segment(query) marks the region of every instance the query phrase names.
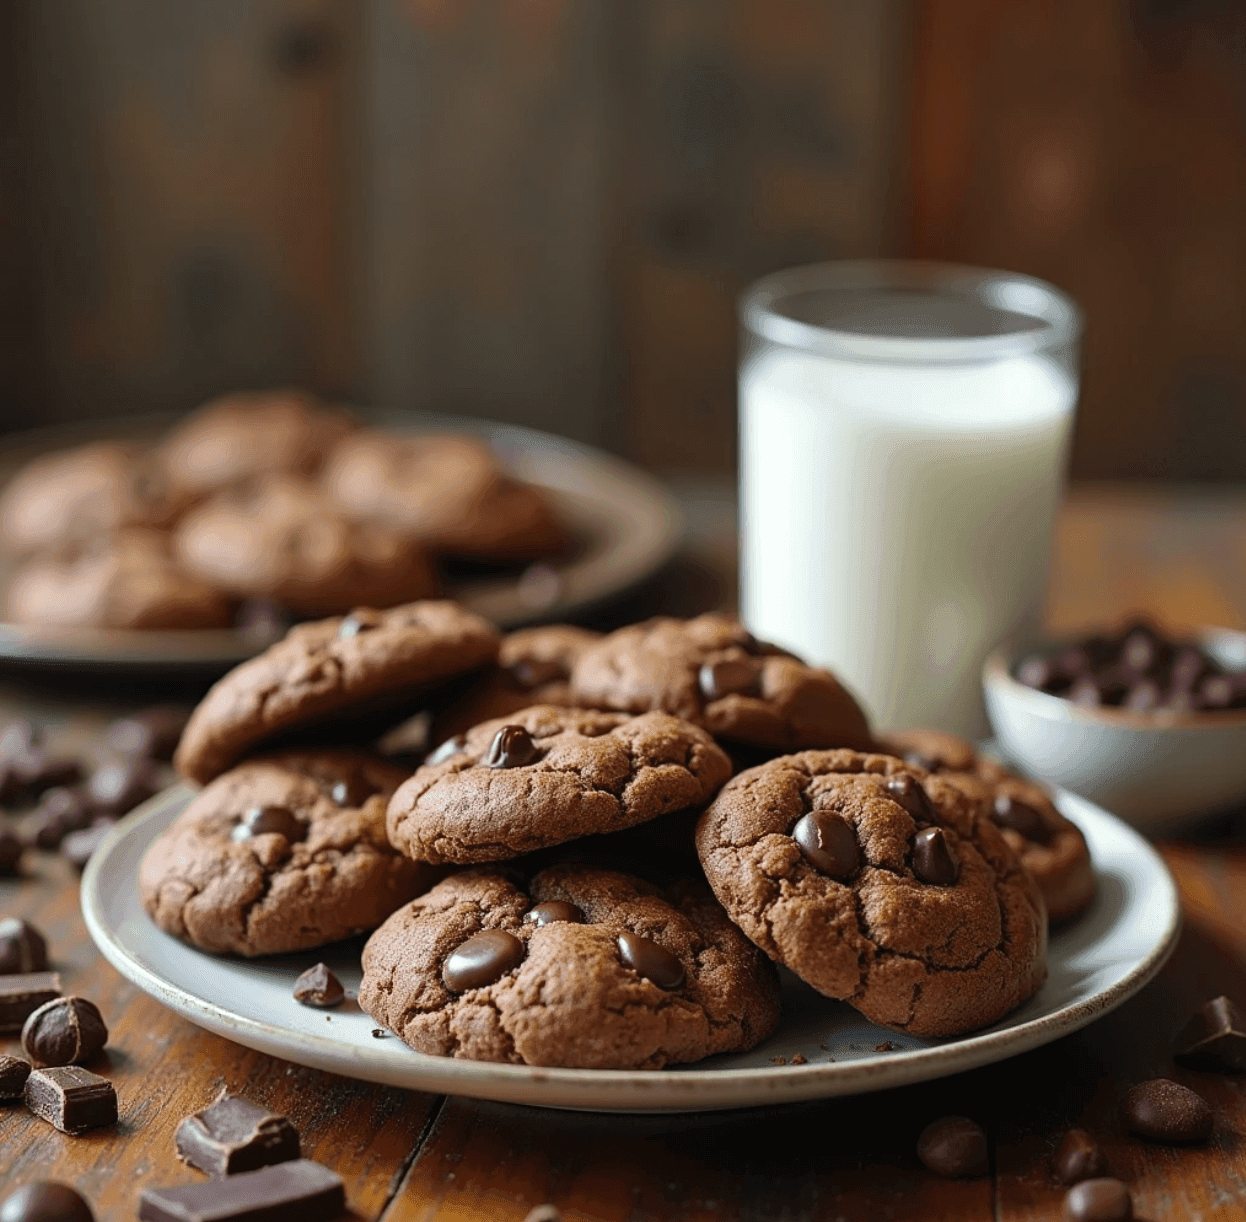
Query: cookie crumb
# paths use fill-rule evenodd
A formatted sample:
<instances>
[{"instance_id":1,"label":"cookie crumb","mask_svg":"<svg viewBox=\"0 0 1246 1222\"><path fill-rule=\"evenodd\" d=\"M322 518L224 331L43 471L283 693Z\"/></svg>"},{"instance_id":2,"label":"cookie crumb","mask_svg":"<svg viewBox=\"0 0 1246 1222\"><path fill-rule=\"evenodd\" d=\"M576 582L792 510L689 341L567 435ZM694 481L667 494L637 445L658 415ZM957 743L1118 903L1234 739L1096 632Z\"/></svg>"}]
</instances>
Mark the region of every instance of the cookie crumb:
<instances>
[{"instance_id":1,"label":"cookie crumb","mask_svg":"<svg viewBox=\"0 0 1246 1222\"><path fill-rule=\"evenodd\" d=\"M893 1042L888 1040L881 1043L875 1046L875 1052L888 1052L896 1049L897 1045Z\"/></svg>"},{"instance_id":2,"label":"cookie crumb","mask_svg":"<svg viewBox=\"0 0 1246 1222\"><path fill-rule=\"evenodd\" d=\"M793 1056L790 1063L793 1065L800 1065L807 1064L807 1058L803 1055L798 1053Z\"/></svg>"},{"instance_id":3,"label":"cookie crumb","mask_svg":"<svg viewBox=\"0 0 1246 1222\"><path fill-rule=\"evenodd\" d=\"M787 1064L786 1059L782 1056L778 1056L771 1058L771 1063L777 1066L783 1066Z\"/></svg>"}]
</instances>

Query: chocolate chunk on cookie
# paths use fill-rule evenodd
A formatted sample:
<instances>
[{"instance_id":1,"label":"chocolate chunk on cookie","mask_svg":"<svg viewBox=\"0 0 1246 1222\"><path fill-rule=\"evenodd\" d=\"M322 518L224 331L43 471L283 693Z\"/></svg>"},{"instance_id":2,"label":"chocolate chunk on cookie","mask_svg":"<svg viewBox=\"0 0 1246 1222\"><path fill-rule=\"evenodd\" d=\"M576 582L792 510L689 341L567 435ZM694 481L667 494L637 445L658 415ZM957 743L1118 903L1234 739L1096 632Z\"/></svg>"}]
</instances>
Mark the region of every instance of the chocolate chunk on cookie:
<instances>
[{"instance_id":1,"label":"chocolate chunk on cookie","mask_svg":"<svg viewBox=\"0 0 1246 1222\"><path fill-rule=\"evenodd\" d=\"M502 872L480 867L454 875L393 915L369 940L364 951L360 1007L419 1052L470 1059L584 1068L651 1069L754 1046L773 1032L779 1017L778 983L772 967L729 920L702 883L661 890L634 877L607 870L567 865L542 870L523 891Z\"/></svg>"},{"instance_id":2,"label":"chocolate chunk on cookie","mask_svg":"<svg viewBox=\"0 0 1246 1222\"><path fill-rule=\"evenodd\" d=\"M487 621L450 601L425 601L379 611L361 608L346 616L299 625L263 653L237 667L217 682L191 715L174 758L180 773L204 784L265 741L347 717L357 729L365 713L391 708L399 711L392 720L439 684L466 674L495 660L498 644L497 632Z\"/></svg>"},{"instance_id":3,"label":"chocolate chunk on cookie","mask_svg":"<svg viewBox=\"0 0 1246 1222\"><path fill-rule=\"evenodd\" d=\"M536 706L473 728L460 743L452 739L443 758L434 757L398 789L389 805L387 824L391 844L420 861L470 863L504 860L595 833L613 832L706 802L730 775L730 760L706 732L666 713L654 712L640 716L547 706Z\"/></svg>"},{"instance_id":4,"label":"chocolate chunk on cookie","mask_svg":"<svg viewBox=\"0 0 1246 1222\"><path fill-rule=\"evenodd\" d=\"M314 752L291 752L250 759L213 781L149 849L140 867L139 890L145 909L161 929L208 951L252 956L308 949L376 927L396 908L429 887L436 873L394 852L385 836L385 804L406 773L364 751L326 750Z\"/></svg>"},{"instance_id":5,"label":"chocolate chunk on cookie","mask_svg":"<svg viewBox=\"0 0 1246 1222\"><path fill-rule=\"evenodd\" d=\"M878 748L938 774L941 779L990 802L993 820L1042 891L1050 920L1054 923L1070 919L1088 908L1096 892L1096 881L1088 846L1080 830L1057 810L1045 789L1008 771L995 761L978 754L970 742L941 731L908 730L878 736Z\"/></svg>"},{"instance_id":6,"label":"chocolate chunk on cookie","mask_svg":"<svg viewBox=\"0 0 1246 1222\"><path fill-rule=\"evenodd\" d=\"M719 614L706 614L690 620L659 618L618 630L581 654L572 670L572 698L581 706L640 712L657 708L700 725L722 740L775 751L839 747L867 749L872 741L864 713L831 672L809 667L791 655L756 640L740 623Z\"/></svg>"},{"instance_id":7,"label":"chocolate chunk on cookie","mask_svg":"<svg viewBox=\"0 0 1246 1222\"><path fill-rule=\"evenodd\" d=\"M920 1036L957 1035L994 1022L1036 992L1046 977L1046 915L1041 895L992 820L990 804L895 758L846 751L818 751L783 757L736 776L701 817L696 840L707 878L730 916L758 946L827 996L848 1001L873 1021Z\"/></svg>"}]
</instances>

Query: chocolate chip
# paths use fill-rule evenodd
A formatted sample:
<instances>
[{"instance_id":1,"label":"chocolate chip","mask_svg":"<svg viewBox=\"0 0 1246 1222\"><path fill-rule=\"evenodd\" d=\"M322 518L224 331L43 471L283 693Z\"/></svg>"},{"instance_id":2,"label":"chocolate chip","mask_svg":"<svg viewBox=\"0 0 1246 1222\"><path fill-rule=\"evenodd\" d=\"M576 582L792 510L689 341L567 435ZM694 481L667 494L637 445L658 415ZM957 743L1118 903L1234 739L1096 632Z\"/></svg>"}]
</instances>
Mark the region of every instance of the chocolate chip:
<instances>
[{"instance_id":1,"label":"chocolate chip","mask_svg":"<svg viewBox=\"0 0 1246 1222\"><path fill-rule=\"evenodd\" d=\"M1126 1222L1133 1217L1131 1196L1128 1189L1121 1181L1111 1178L1089 1179L1076 1185L1066 1195L1064 1207L1065 1217L1069 1222Z\"/></svg>"},{"instance_id":2,"label":"chocolate chip","mask_svg":"<svg viewBox=\"0 0 1246 1222\"><path fill-rule=\"evenodd\" d=\"M1178 1035L1175 1059L1193 1068L1223 1072L1246 1072L1246 1018L1228 997L1220 996L1205 1003Z\"/></svg>"},{"instance_id":3,"label":"chocolate chip","mask_svg":"<svg viewBox=\"0 0 1246 1222\"><path fill-rule=\"evenodd\" d=\"M298 977L293 988L293 998L302 1004L317 1008L334 1008L344 1000L345 990L336 976L324 963L319 963L305 971Z\"/></svg>"},{"instance_id":4,"label":"chocolate chip","mask_svg":"<svg viewBox=\"0 0 1246 1222\"><path fill-rule=\"evenodd\" d=\"M0 876L9 876L17 874L20 868L21 858L24 851L24 844L14 831L7 827L0 827Z\"/></svg>"},{"instance_id":5,"label":"chocolate chip","mask_svg":"<svg viewBox=\"0 0 1246 1222\"><path fill-rule=\"evenodd\" d=\"M1034 807L1018 799L1001 793L995 798L992 811L992 818L997 825L1016 831L1026 839L1039 844L1046 844L1051 841L1053 833L1040 811Z\"/></svg>"},{"instance_id":6,"label":"chocolate chip","mask_svg":"<svg viewBox=\"0 0 1246 1222\"><path fill-rule=\"evenodd\" d=\"M159 768L144 758L130 757L105 763L93 773L88 784L88 796L98 809L121 816L160 791L162 784Z\"/></svg>"},{"instance_id":7,"label":"chocolate chip","mask_svg":"<svg viewBox=\"0 0 1246 1222\"><path fill-rule=\"evenodd\" d=\"M111 723L104 735L106 745L118 754L165 761L171 760L188 718L188 710L175 706L157 706Z\"/></svg>"},{"instance_id":8,"label":"chocolate chip","mask_svg":"<svg viewBox=\"0 0 1246 1222\"><path fill-rule=\"evenodd\" d=\"M373 1028L370 1033L373 1039L385 1039L389 1038L390 1033L384 1029L378 1028Z\"/></svg>"},{"instance_id":9,"label":"chocolate chip","mask_svg":"<svg viewBox=\"0 0 1246 1222\"><path fill-rule=\"evenodd\" d=\"M19 918L6 918L0 921L0 975L23 974L46 971L48 965L46 940L36 927Z\"/></svg>"},{"instance_id":10,"label":"chocolate chip","mask_svg":"<svg viewBox=\"0 0 1246 1222\"><path fill-rule=\"evenodd\" d=\"M466 741L460 734L444 741L425 759L424 763L431 766L441 764L455 755L460 753L466 748Z\"/></svg>"},{"instance_id":11,"label":"chocolate chip","mask_svg":"<svg viewBox=\"0 0 1246 1222\"><path fill-rule=\"evenodd\" d=\"M682 962L678 957L648 938L626 930L617 936L622 962L664 990L675 990L683 985L686 973Z\"/></svg>"},{"instance_id":12,"label":"chocolate chip","mask_svg":"<svg viewBox=\"0 0 1246 1222\"><path fill-rule=\"evenodd\" d=\"M31 1071L31 1065L22 1059L7 1055L0 1055L0 1100L20 1099L23 1095L25 1083Z\"/></svg>"},{"instance_id":13,"label":"chocolate chip","mask_svg":"<svg viewBox=\"0 0 1246 1222\"><path fill-rule=\"evenodd\" d=\"M339 625L338 636L342 639L350 639L363 632L374 630L380 626L382 619L377 612L366 609L357 609L343 618Z\"/></svg>"},{"instance_id":14,"label":"chocolate chip","mask_svg":"<svg viewBox=\"0 0 1246 1222\"><path fill-rule=\"evenodd\" d=\"M89 826L95 817L96 810L80 789L58 788L48 790L31 816L33 842L41 849L52 851L58 848L66 835Z\"/></svg>"},{"instance_id":15,"label":"chocolate chip","mask_svg":"<svg viewBox=\"0 0 1246 1222\"><path fill-rule=\"evenodd\" d=\"M292 843L303 840L307 833L306 825L287 808L279 806L260 806L248 810L231 833L231 839L241 841L265 834L279 834Z\"/></svg>"},{"instance_id":16,"label":"chocolate chip","mask_svg":"<svg viewBox=\"0 0 1246 1222\"><path fill-rule=\"evenodd\" d=\"M725 658L712 661L708 661L701 666L698 677L700 689L707 700L717 700L730 695L760 696L761 692L761 681L762 669L760 663L750 658Z\"/></svg>"},{"instance_id":17,"label":"chocolate chip","mask_svg":"<svg viewBox=\"0 0 1246 1222\"><path fill-rule=\"evenodd\" d=\"M517 662L508 668L510 674L518 685L529 690L567 677L565 668L554 661L537 659L525 659Z\"/></svg>"},{"instance_id":18,"label":"chocolate chip","mask_svg":"<svg viewBox=\"0 0 1246 1222\"><path fill-rule=\"evenodd\" d=\"M855 873L860 864L860 851L853 828L841 815L829 810L815 810L802 817L792 830L792 835L803 855L819 872L836 879L845 879Z\"/></svg>"},{"instance_id":19,"label":"chocolate chip","mask_svg":"<svg viewBox=\"0 0 1246 1222\"><path fill-rule=\"evenodd\" d=\"M1124 1098L1123 1111L1128 1127L1136 1134L1164 1144L1191 1144L1205 1142L1211 1134L1214 1123L1214 1115L1208 1103L1198 1093L1170 1080L1160 1078L1141 1083L1130 1090Z\"/></svg>"},{"instance_id":20,"label":"chocolate chip","mask_svg":"<svg viewBox=\"0 0 1246 1222\"><path fill-rule=\"evenodd\" d=\"M585 923L585 916L581 909L567 901L552 900L539 903L525 914L524 920L540 927L554 922Z\"/></svg>"},{"instance_id":21,"label":"chocolate chip","mask_svg":"<svg viewBox=\"0 0 1246 1222\"><path fill-rule=\"evenodd\" d=\"M496 732L483 762L490 768L508 768L524 766L533 762L539 756L539 751L529 732L523 726L513 725L505 725Z\"/></svg>"},{"instance_id":22,"label":"chocolate chip","mask_svg":"<svg viewBox=\"0 0 1246 1222\"><path fill-rule=\"evenodd\" d=\"M1086 1131L1074 1128L1067 1131L1058 1145L1053 1157L1052 1166L1057 1179L1063 1184L1074 1184L1084 1180L1100 1177L1105 1169L1106 1161L1099 1145Z\"/></svg>"},{"instance_id":23,"label":"chocolate chip","mask_svg":"<svg viewBox=\"0 0 1246 1222\"><path fill-rule=\"evenodd\" d=\"M918 832L914 839L913 854L913 870L917 877L925 882L936 885L952 885L958 880L959 864L941 827L929 827Z\"/></svg>"},{"instance_id":24,"label":"chocolate chip","mask_svg":"<svg viewBox=\"0 0 1246 1222\"><path fill-rule=\"evenodd\" d=\"M380 791L360 776L352 776L333 784L330 790L331 800L340 806L352 809L360 809L368 798Z\"/></svg>"},{"instance_id":25,"label":"chocolate chip","mask_svg":"<svg viewBox=\"0 0 1246 1222\"><path fill-rule=\"evenodd\" d=\"M887 780L884 786L886 794L915 819L925 821L932 821L935 817L934 809L926 792L921 784L916 778L906 774L901 774Z\"/></svg>"},{"instance_id":26,"label":"chocolate chip","mask_svg":"<svg viewBox=\"0 0 1246 1222\"><path fill-rule=\"evenodd\" d=\"M90 1207L83 1197L73 1189L63 1184L50 1181L36 1181L17 1190L8 1196L0 1207L0 1222L94 1222L94 1216Z\"/></svg>"},{"instance_id":27,"label":"chocolate chip","mask_svg":"<svg viewBox=\"0 0 1246 1222\"><path fill-rule=\"evenodd\" d=\"M960 1116L948 1116L930 1123L920 1135L917 1147L918 1157L930 1170L943 1177L954 1178L982 1175L987 1171L987 1136L980 1126L968 1118Z\"/></svg>"},{"instance_id":28,"label":"chocolate chip","mask_svg":"<svg viewBox=\"0 0 1246 1222\"><path fill-rule=\"evenodd\" d=\"M448 989L456 993L486 986L495 982L522 962L525 952L524 943L512 934L501 930L487 930L470 937L448 956L442 969L442 979Z\"/></svg>"},{"instance_id":29,"label":"chocolate chip","mask_svg":"<svg viewBox=\"0 0 1246 1222\"><path fill-rule=\"evenodd\" d=\"M63 1066L88 1061L106 1045L108 1032L99 1009L87 999L69 996L49 1001L30 1014L22 1028L21 1039L23 1048L34 1064L40 1066Z\"/></svg>"}]
</instances>

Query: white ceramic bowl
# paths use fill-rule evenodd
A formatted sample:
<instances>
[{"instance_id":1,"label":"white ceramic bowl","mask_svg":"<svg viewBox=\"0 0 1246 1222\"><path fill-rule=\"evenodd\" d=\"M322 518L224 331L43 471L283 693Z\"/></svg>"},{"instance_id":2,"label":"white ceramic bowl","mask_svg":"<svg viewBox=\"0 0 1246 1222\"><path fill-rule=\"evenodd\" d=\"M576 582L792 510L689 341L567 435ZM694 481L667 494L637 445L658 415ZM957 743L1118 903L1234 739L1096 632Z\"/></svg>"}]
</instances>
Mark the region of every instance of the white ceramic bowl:
<instances>
[{"instance_id":1,"label":"white ceramic bowl","mask_svg":"<svg viewBox=\"0 0 1246 1222\"><path fill-rule=\"evenodd\" d=\"M1246 711L1146 714L1118 708L1087 708L1020 683L1012 674L1012 664L1028 654L1057 650L1063 642L1050 640L994 653L984 666L984 690L988 714L1000 751L1024 772L1076 792L1144 829L1153 831L1246 800ZM1246 670L1246 634L1210 627L1197 633L1199 644L1227 670Z\"/></svg>"}]
</instances>

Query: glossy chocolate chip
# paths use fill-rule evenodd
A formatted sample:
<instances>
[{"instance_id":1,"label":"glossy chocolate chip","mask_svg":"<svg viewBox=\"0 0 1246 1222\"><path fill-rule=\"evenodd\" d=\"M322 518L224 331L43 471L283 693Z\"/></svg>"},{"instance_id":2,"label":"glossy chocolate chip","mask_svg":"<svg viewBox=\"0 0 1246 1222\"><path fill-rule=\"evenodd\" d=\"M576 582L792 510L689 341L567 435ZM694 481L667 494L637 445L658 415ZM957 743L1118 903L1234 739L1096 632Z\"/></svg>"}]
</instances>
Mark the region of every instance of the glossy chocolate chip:
<instances>
[{"instance_id":1,"label":"glossy chocolate chip","mask_svg":"<svg viewBox=\"0 0 1246 1222\"><path fill-rule=\"evenodd\" d=\"M917 779L909 775L902 774L888 779L884 787L886 794L915 819L927 821L934 819L934 810L926 791Z\"/></svg>"},{"instance_id":2,"label":"glossy chocolate chip","mask_svg":"<svg viewBox=\"0 0 1246 1222\"><path fill-rule=\"evenodd\" d=\"M1133 1217L1131 1196L1125 1184L1113 1178L1099 1178L1083 1181L1075 1186L1066 1194L1064 1211L1067 1222L1128 1222Z\"/></svg>"},{"instance_id":3,"label":"glossy chocolate chip","mask_svg":"<svg viewBox=\"0 0 1246 1222\"><path fill-rule=\"evenodd\" d=\"M566 922L580 924L585 922L585 915L579 907L566 901L551 900L538 903L524 915L524 920L540 927L555 922Z\"/></svg>"},{"instance_id":4,"label":"glossy chocolate chip","mask_svg":"<svg viewBox=\"0 0 1246 1222\"><path fill-rule=\"evenodd\" d=\"M17 918L6 918L0 921L0 975L28 974L47 970L48 960L46 941L38 929L24 920Z\"/></svg>"},{"instance_id":5,"label":"glossy chocolate chip","mask_svg":"<svg viewBox=\"0 0 1246 1222\"><path fill-rule=\"evenodd\" d=\"M319 963L305 971L298 977L293 988L294 999L304 1005L324 1009L336 1007L344 1000L345 990L335 974L323 963Z\"/></svg>"},{"instance_id":6,"label":"glossy chocolate chip","mask_svg":"<svg viewBox=\"0 0 1246 1222\"><path fill-rule=\"evenodd\" d=\"M987 1167L987 1136L980 1126L968 1118L960 1116L948 1116L930 1123L920 1135L917 1147L918 1157L933 1172L947 1178L959 1178L985 1174Z\"/></svg>"},{"instance_id":7,"label":"glossy chocolate chip","mask_svg":"<svg viewBox=\"0 0 1246 1222\"><path fill-rule=\"evenodd\" d=\"M490 768L507 768L524 766L533 762L539 756L539 751L529 732L523 726L513 725L506 725L496 732L483 762Z\"/></svg>"},{"instance_id":8,"label":"glossy chocolate chip","mask_svg":"<svg viewBox=\"0 0 1246 1222\"><path fill-rule=\"evenodd\" d=\"M266 834L280 834L289 842L303 841L307 833L306 825L287 808L279 806L259 806L247 811L230 834L233 840L240 841Z\"/></svg>"},{"instance_id":9,"label":"glossy chocolate chip","mask_svg":"<svg viewBox=\"0 0 1246 1222\"><path fill-rule=\"evenodd\" d=\"M1197 1093L1173 1081L1160 1078L1141 1083L1128 1091L1123 1104L1123 1113L1129 1129L1136 1134L1164 1144L1192 1144L1205 1142L1210 1136L1214 1125L1214 1115L1208 1103Z\"/></svg>"},{"instance_id":10,"label":"glossy chocolate chip","mask_svg":"<svg viewBox=\"0 0 1246 1222\"><path fill-rule=\"evenodd\" d=\"M499 930L487 930L472 936L459 946L447 957L442 970L442 978L446 987L453 992L458 993L492 984L521 963L525 953L524 943L512 934Z\"/></svg>"},{"instance_id":11,"label":"glossy chocolate chip","mask_svg":"<svg viewBox=\"0 0 1246 1222\"><path fill-rule=\"evenodd\" d=\"M806 860L821 873L836 879L849 878L860 866L860 852L854 830L844 817L830 810L816 810L802 817L792 830L792 835Z\"/></svg>"},{"instance_id":12,"label":"glossy chocolate chip","mask_svg":"<svg viewBox=\"0 0 1246 1222\"><path fill-rule=\"evenodd\" d=\"M106 1045L109 1031L99 1010L91 1001L80 997L70 996L55 999L40 1006L25 1021L21 1035L22 1047L34 1065L58 1067L87 1062Z\"/></svg>"},{"instance_id":13,"label":"glossy chocolate chip","mask_svg":"<svg viewBox=\"0 0 1246 1222\"><path fill-rule=\"evenodd\" d=\"M1052 832L1038 809L1020 800L1001 793L995 798L992 811L992 818L997 825L1016 831L1026 839L1039 844L1048 844L1052 838Z\"/></svg>"},{"instance_id":14,"label":"glossy chocolate chip","mask_svg":"<svg viewBox=\"0 0 1246 1222\"><path fill-rule=\"evenodd\" d=\"M1062 1138L1053 1156L1052 1165L1055 1176L1062 1183L1068 1185L1102 1176L1107 1162L1099 1145L1088 1133L1080 1129L1069 1129Z\"/></svg>"},{"instance_id":15,"label":"glossy chocolate chip","mask_svg":"<svg viewBox=\"0 0 1246 1222\"><path fill-rule=\"evenodd\" d=\"M529 690L567 677L565 668L556 662L550 660L532 659L523 659L509 667L509 672L515 681L522 687Z\"/></svg>"},{"instance_id":16,"label":"glossy chocolate chip","mask_svg":"<svg viewBox=\"0 0 1246 1222\"><path fill-rule=\"evenodd\" d=\"M675 990L684 984L686 973L681 960L675 955L648 938L625 930L617 936L622 961L642 976L664 990Z\"/></svg>"},{"instance_id":17,"label":"glossy chocolate chip","mask_svg":"<svg viewBox=\"0 0 1246 1222\"><path fill-rule=\"evenodd\" d=\"M361 808L368 798L379 792L374 786L361 776L352 776L332 784L329 793L331 800L338 805L346 808L355 809Z\"/></svg>"},{"instance_id":18,"label":"glossy chocolate chip","mask_svg":"<svg viewBox=\"0 0 1246 1222\"><path fill-rule=\"evenodd\" d=\"M0 1100L10 1100L21 1099L24 1093L24 1088L32 1067L28 1062L13 1056L0 1054Z\"/></svg>"},{"instance_id":19,"label":"glossy chocolate chip","mask_svg":"<svg viewBox=\"0 0 1246 1222\"><path fill-rule=\"evenodd\" d=\"M1246 1018L1228 997L1222 995L1205 1003L1178 1035L1175 1060L1194 1068L1219 1072L1246 1072Z\"/></svg>"},{"instance_id":20,"label":"glossy chocolate chip","mask_svg":"<svg viewBox=\"0 0 1246 1222\"><path fill-rule=\"evenodd\" d=\"M712 661L708 661L701 666L698 677L700 689L707 700L716 700L731 695L757 696L761 694L761 664L752 658L725 658Z\"/></svg>"},{"instance_id":21,"label":"glossy chocolate chip","mask_svg":"<svg viewBox=\"0 0 1246 1222\"><path fill-rule=\"evenodd\" d=\"M942 828L930 827L918 832L914 839L912 862L914 872L918 878L925 882L936 885L953 885L959 876L959 864Z\"/></svg>"},{"instance_id":22,"label":"glossy chocolate chip","mask_svg":"<svg viewBox=\"0 0 1246 1222\"><path fill-rule=\"evenodd\" d=\"M73 1189L64 1184L47 1181L37 1181L16 1190L0 1203L0 1222L94 1222L93 1212L83 1197Z\"/></svg>"}]
</instances>

